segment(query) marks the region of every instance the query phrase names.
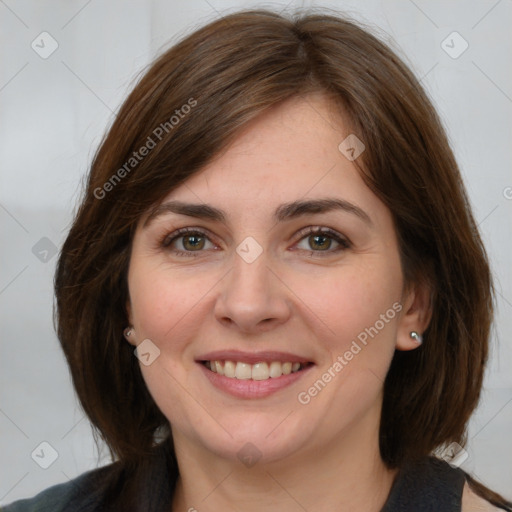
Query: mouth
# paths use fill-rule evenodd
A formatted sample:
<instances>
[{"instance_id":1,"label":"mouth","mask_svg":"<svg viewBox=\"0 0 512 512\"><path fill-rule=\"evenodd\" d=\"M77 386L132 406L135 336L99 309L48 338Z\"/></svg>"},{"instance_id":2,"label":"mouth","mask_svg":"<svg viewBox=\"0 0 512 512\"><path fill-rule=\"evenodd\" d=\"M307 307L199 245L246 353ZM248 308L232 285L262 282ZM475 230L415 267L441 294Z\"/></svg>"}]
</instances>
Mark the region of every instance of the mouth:
<instances>
[{"instance_id":1,"label":"mouth","mask_svg":"<svg viewBox=\"0 0 512 512\"><path fill-rule=\"evenodd\" d=\"M300 372L314 364L311 362L299 362L272 360L273 361L260 361L254 364L233 360L222 360L216 359L214 360L204 360L199 362L212 372L230 379L261 381L278 378L295 373Z\"/></svg>"},{"instance_id":2,"label":"mouth","mask_svg":"<svg viewBox=\"0 0 512 512\"><path fill-rule=\"evenodd\" d=\"M264 398L294 385L313 369L316 364L306 356L284 352L271 351L257 352L244 352L236 350L223 350L203 354L195 360L206 379L213 387L222 392L237 398L248 399Z\"/></svg>"}]
</instances>

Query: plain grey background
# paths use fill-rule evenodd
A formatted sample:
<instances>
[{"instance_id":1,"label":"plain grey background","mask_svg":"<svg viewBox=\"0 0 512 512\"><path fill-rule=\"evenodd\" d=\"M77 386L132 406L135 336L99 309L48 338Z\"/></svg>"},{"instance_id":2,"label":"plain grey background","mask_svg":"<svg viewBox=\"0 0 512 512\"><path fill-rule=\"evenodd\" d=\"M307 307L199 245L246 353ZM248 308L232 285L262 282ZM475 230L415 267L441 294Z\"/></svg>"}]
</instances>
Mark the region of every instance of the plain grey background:
<instances>
[{"instance_id":1,"label":"plain grey background","mask_svg":"<svg viewBox=\"0 0 512 512\"><path fill-rule=\"evenodd\" d=\"M286 11L313 6L333 7L369 25L408 62L432 98L450 136L490 258L497 287L497 314L492 340L492 351L481 404L469 424L468 458L460 466L488 485L512 499L512 339L511 227L512 197L511 153L512 99L510 22L512 11L511 0L452 1L398 0L284 2L121 0L46 1L0 0L0 224L1 228L0 297L1 316L0 399L0 504L7 503L74 477L99 463L89 424L76 401L69 374L52 325L52 282L58 250L64 239L80 193L81 181L103 134L141 71L154 57L184 35L215 18L245 7L266 7ZM99 464L109 462L104 455Z\"/></svg>"}]
</instances>

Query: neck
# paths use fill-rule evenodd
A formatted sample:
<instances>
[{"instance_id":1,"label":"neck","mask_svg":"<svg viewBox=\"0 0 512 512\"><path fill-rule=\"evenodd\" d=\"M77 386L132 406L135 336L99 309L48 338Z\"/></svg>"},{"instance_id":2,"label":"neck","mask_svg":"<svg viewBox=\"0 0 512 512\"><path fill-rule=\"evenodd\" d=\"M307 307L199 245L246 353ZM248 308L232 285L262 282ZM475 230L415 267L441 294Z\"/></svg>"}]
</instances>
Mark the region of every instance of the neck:
<instances>
[{"instance_id":1,"label":"neck","mask_svg":"<svg viewBox=\"0 0 512 512\"><path fill-rule=\"evenodd\" d=\"M246 467L238 461L220 458L173 432L180 474L173 501L173 512L207 512L244 510L244 512L254 512L263 510L285 512L296 512L300 510L314 510L318 512L325 512L334 510L356 512L379 512L386 502L397 471L387 469L380 456L378 444L378 430L372 422L357 422L357 429L343 433L329 445L315 445L275 462Z\"/></svg>"}]
</instances>

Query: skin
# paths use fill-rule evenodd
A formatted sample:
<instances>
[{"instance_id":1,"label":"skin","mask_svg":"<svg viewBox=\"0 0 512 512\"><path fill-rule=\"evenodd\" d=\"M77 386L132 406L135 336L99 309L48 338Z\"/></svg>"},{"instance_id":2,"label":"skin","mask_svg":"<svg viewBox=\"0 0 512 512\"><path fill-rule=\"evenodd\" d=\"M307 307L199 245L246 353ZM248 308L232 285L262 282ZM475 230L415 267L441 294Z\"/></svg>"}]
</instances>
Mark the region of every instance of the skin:
<instances>
[{"instance_id":1,"label":"skin","mask_svg":"<svg viewBox=\"0 0 512 512\"><path fill-rule=\"evenodd\" d=\"M462 512L498 512L503 509L499 509L484 499L479 496L466 484L463 491L462 500Z\"/></svg>"},{"instance_id":2,"label":"skin","mask_svg":"<svg viewBox=\"0 0 512 512\"><path fill-rule=\"evenodd\" d=\"M226 211L227 224L170 213L156 217L144 228L142 218L134 237L128 279L130 301L127 307L134 333L129 340L134 346L149 338L161 352L150 366L140 365L147 387L171 425L180 472L173 505L174 511L262 510L379 511L386 500L396 472L387 470L379 455L378 436L384 379L395 350L413 350L419 346L408 334L413 330L423 333L430 318L427 289L415 285L405 291L396 235L389 209L367 188L355 166L337 148L351 132L323 94L312 94L283 102L253 120L221 155L165 198L195 203L207 203ZM195 360L201 353L224 349L251 351L275 350L301 354L316 363L308 376L266 398L248 399L234 398L212 387ZM374 225L369 226L352 213L335 210L276 223L271 215L282 202L335 196L355 204L366 212ZM306 406L296 398L325 373L365 328L374 325L397 301L403 307ZM162 248L161 239L183 227L201 228L211 234L197 250L184 235ZM300 230L309 226L331 228L351 242L350 247L340 251L334 239L316 241ZM247 236L253 237L264 251L249 265L235 250ZM236 453L250 441L262 456L251 468L241 463ZM199 256L193 257L175 255L172 249L187 250Z\"/></svg>"}]
</instances>

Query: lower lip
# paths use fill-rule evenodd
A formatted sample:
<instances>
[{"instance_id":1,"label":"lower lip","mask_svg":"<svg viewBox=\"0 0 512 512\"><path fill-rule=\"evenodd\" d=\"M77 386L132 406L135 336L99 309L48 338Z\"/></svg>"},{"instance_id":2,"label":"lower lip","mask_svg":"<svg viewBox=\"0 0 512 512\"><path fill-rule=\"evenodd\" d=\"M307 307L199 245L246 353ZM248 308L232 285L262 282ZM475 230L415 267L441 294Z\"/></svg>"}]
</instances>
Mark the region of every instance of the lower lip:
<instances>
[{"instance_id":1,"label":"lower lip","mask_svg":"<svg viewBox=\"0 0 512 512\"><path fill-rule=\"evenodd\" d=\"M264 380L260 380L229 378L221 375L208 369L204 364L198 363L205 375L215 387L233 396L240 398L261 398L266 397L282 389L291 385L300 379L314 366L310 365L302 370L275 378L271 378Z\"/></svg>"}]
</instances>

